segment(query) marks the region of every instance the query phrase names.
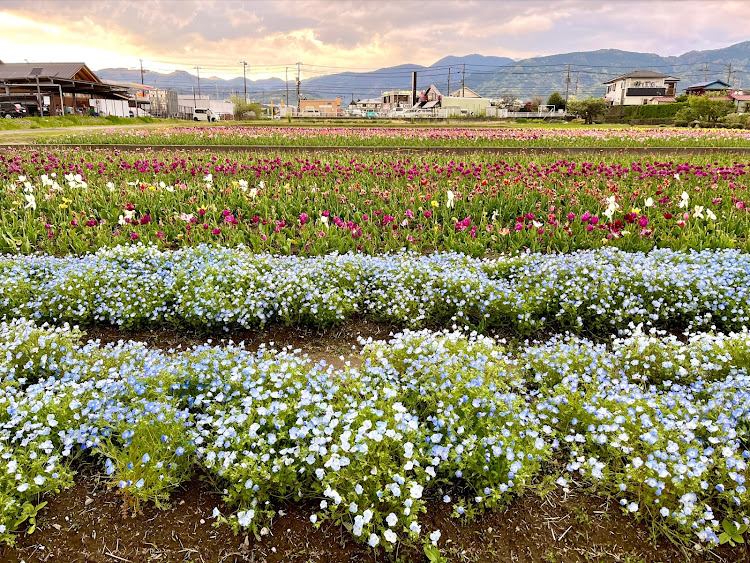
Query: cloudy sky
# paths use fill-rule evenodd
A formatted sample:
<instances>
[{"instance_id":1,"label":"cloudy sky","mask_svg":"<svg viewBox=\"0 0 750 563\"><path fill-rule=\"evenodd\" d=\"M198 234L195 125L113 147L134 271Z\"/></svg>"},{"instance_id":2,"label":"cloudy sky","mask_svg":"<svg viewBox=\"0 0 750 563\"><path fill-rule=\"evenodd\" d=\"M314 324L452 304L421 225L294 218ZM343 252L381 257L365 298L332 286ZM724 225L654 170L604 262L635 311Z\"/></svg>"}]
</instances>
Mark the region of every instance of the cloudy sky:
<instances>
[{"instance_id":1,"label":"cloudy sky","mask_svg":"<svg viewBox=\"0 0 750 563\"><path fill-rule=\"evenodd\" d=\"M136 68L141 58L145 68L160 71L201 66L201 76L241 76L240 60L248 61L249 77L283 76L285 68L300 60L308 77L343 70L366 70L408 63L428 65L447 55L483 54L516 58L609 48L676 55L692 50L719 48L750 39L750 0L591 0L415 1L281 0L272 1L182 0L57 0L1 0L0 5L0 59L7 62L40 61L84 61L93 69L112 67Z\"/></svg>"}]
</instances>

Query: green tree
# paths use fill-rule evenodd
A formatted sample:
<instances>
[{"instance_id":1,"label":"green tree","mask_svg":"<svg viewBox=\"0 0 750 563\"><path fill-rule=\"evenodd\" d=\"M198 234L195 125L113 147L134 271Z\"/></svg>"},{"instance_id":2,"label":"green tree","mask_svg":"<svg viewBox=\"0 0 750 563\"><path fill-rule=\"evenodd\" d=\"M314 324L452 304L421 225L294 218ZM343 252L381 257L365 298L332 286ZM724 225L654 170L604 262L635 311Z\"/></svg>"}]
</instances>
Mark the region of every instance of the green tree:
<instances>
[{"instance_id":1,"label":"green tree","mask_svg":"<svg viewBox=\"0 0 750 563\"><path fill-rule=\"evenodd\" d=\"M570 101L567 108L568 112L583 118L587 124L591 124L599 117L605 114L607 107L607 102L602 98L586 98L588 99L580 100Z\"/></svg>"},{"instance_id":2,"label":"green tree","mask_svg":"<svg viewBox=\"0 0 750 563\"><path fill-rule=\"evenodd\" d=\"M555 106L555 109L566 109L566 104L565 100L560 92L554 91L549 97L547 101L547 105Z\"/></svg>"},{"instance_id":3,"label":"green tree","mask_svg":"<svg viewBox=\"0 0 750 563\"><path fill-rule=\"evenodd\" d=\"M246 102L241 96L234 96L230 99L234 106L234 110L233 111L235 119L240 120L258 119L262 114L262 107L260 103Z\"/></svg>"},{"instance_id":4,"label":"green tree","mask_svg":"<svg viewBox=\"0 0 750 563\"><path fill-rule=\"evenodd\" d=\"M698 118L705 121L714 122L727 115L732 111L733 107L732 103L726 100L714 99L706 95L689 96L689 107Z\"/></svg>"}]
</instances>

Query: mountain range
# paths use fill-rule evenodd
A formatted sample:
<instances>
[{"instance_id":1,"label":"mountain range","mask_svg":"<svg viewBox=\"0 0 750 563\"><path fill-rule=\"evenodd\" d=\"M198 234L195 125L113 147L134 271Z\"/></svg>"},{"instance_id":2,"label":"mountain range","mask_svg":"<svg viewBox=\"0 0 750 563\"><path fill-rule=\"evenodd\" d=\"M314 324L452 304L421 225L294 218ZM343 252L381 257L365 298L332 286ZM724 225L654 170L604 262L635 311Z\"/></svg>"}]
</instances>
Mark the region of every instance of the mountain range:
<instances>
[{"instance_id":1,"label":"mountain range","mask_svg":"<svg viewBox=\"0 0 750 563\"><path fill-rule=\"evenodd\" d=\"M736 88L750 87L750 40L721 49L693 51L677 56L664 57L653 53L642 53L610 49L569 53L515 60L503 57L477 55L447 56L428 66L408 64L382 68L371 72L346 72L308 77L317 74L315 65L302 65L301 94L303 98L331 98L340 96L344 105L351 100L379 97L381 92L387 90L409 90L413 71L417 72L419 91L433 84L444 94L448 93L448 81L450 75L450 92L459 89L463 79L466 86L486 97L494 98L506 96L528 99L536 95L545 98L555 90L565 95L567 86L570 96L584 97L604 95L603 82L633 70L652 70L679 77L678 91L693 83L720 78ZM289 82L279 78L247 81L248 99L264 103L288 98L289 103L296 104L295 67L289 67ZM146 72L144 82L150 86L173 89L183 94L199 93L197 76L184 71L168 73ZM234 93L243 94L244 83L242 77L226 80L214 77L200 77L200 92L224 99ZM101 80L140 83L140 71L120 68L107 68L96 71Z\"/></svg>"}]
</instances>

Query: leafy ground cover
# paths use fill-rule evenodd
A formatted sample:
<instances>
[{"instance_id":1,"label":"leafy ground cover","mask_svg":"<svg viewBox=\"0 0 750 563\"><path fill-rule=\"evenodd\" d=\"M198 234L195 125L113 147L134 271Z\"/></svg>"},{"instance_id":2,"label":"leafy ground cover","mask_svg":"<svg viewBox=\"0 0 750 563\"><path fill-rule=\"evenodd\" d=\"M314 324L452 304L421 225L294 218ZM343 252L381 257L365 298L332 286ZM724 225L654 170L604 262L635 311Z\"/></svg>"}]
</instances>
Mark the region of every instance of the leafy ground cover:
<instances>
[{"instance_id":1,"label":"leafy ground cover","mask_svg":"<svg viewBox=\"0 0 750 563\"><path fill-rule=\"evenodd\" d=\"M463 325L467 323L481 330L498 327L520 335L545 330L569 330L583 334L610 334L635 322L673 329L708 327L735 330L747 325L750 319L750 255L731 250L692 252L657 250L647 254L622 252L611 249L552 255L534 254L488 260L472 259L464 255L438 253L426 256L407 253L373 256L351 254L304 258L253 254L241 249L204 246L177 251L163 251L139 245L105 250L83 257L7 257L0 260L0 313L6 318L26 317L42 322L113 325L122 328L177 325L205 329L263 328L270 325L332 327L356 316L410 327Z\"/></svg>"},{"instance_id":2,"label":"leafy ground cover","mask_svg":"<svg viewBox=\"0 0 750 563\"><path fill-rule=\"evenodd\" d=\"M696 333L682 340L653 331L645 335L639 328L604 345L565 334L540 342L499 342L473 334L417 332L398 333L389 341L363 341L363 363L357 368L333 368L293 351L249 350L240 345L200 346L172 354L132 342L80 344L80 332L66 327L51 329L21 320L0 325L0 338L6 353L2 358L0 454L3 540L12 543L20 525L33 526L43 506L37 503L72 485L74 471L93 467L105 484L120 493L125 512L139 511L146 501L161 506L179 486L197 474L206 474L221 495L210 520L261 536L286 501L310 507L307 526L340 525L357 543L391 551L400 542L418 546L445 548L445 537L425 513L427 502L440 503L457 518L472 520L489 507L505 506L539 486L564 491L584 486L611 499L628 516L642 520L674 541L710 546L747 523L748 393L749 333Z\"/></svg>"},{"instance_id":3,"label":"leafy ground cover","mask_svg":"<svg viewBox=\"0 0 750 563\"><path fill-rule=\"evenodd\" d=\"M257 252L310 255L354 251L371 254L407 248L423 252L453 250L476 256L525 250L552 252L612 246L631 251L663 247L677 249L750 248L747 181L750 165L727 155L691 158L687 161L609 157L605 160L562 160L554 157L526 158L508 162L477 154L465 160L435 155L406 158L340 154L310 157L193 154L120 154L113 152L43 151L24 149L0 154L0 251L14 253L42 251L52 254L82 253L119 244L145 241L167 249L212 242L226 246L246 245Z\"/></svg>"},{"instance_id":4,"label":"leafy ground cover","mask_svg":"<svg viewBox=\"0 0 750 563\"><path fill-rule=\"evenodd\" d=\"M31 117L19 119L10 119L0 121L0 130L16 130L20 131L24 130L45 128L59 128L89 126L111 127L113 125L129 125L156 124L165 121L148 117L128 118L123 118L115 116L100 117L78 116L67 115L69 116L35 117Z\"/></svg>"},{"instance_id":5,"label":"leafy ground cover","mask_svg":"<svg viewBox=\"0 0 750 563\"><path fill-rule=\"evenodd\" d=\"M422 127L417 128L395 127L294 127L279 126L231 127L215 126L211 127L177 127L159 130L109 131L76 134L60 139L60 143L73 144L229 145L339 146L509 146L620 146L720 146L735 147L750 146L750 132L732 129L614 128L488 128Z\"/></svg>"}]
</instances>

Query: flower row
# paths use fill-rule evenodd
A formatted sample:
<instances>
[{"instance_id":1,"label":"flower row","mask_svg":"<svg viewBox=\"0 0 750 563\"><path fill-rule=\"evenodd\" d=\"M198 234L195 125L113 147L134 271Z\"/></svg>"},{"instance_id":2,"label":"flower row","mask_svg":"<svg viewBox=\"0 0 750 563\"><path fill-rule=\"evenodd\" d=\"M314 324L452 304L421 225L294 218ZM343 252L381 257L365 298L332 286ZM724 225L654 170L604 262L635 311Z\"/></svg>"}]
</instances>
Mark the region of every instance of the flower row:
<instances>
[{"instance_id":1,"label":"flower row","mask_svg":"<svg viewBox=\"0 0 750 563\"><path fill-rule=\"evenodd\" d=\"M246 249L202 246L176 251L161 251L153 247L135 245L103 250L83 257L7 257L0 260L0 313L6 318L26 317L40 321L84 323L110 323L125 328L173 323L201 328L257 328L272 324L329 327L357 315L411 327L469 323L481 329L498 328L524 333L553 328L590 333L610 333L633 322L645 322L656 326L689 328L717 326L723 329L737 329L750 324L750 255L730 250L691 252L655 250L645 255L608 249L559 255L529 254L480 261L460 254L437 253L427 256L405 253L370 256L351 254L304 258L249 253Z\"/></svg>"},{"instance_id":2,"label":"flower row","mask_svg":"<svg viewBox=\"0 0 750 563\"><path fill-rule=\"evenodd\" d=\"M561 251L612 246L630 251L645 251L658 246L676 249L737 248L750 251L750 223L745 164L694 159L689 163L632 162L604 166L547 159L544 164L528 162L508 164L485 158L465 163L443 157L411 161L366 159L346 162L272 159L173 158L152 160L96 155L88 161L69 152L44 156L28 152L5 161L6 184L0 192L0 205L15 212L0 216L0 251L14 253L77 254L141 240L167 249L209 243L233 246L243 244L259 252L308 255L353 251L370 254L407 248L423 252L452 249L480 257L488 252Z\"/></svg>"},{"instance_id":3,"label":"flower row","mask_svg":"<svg viewBox=\"0 0 750 563\"><path fill-rule=\"evenodd\" d=\"M181 127L119 130L109 129L102 131L71 134L60 139L62 143L181 145L264 145L297 146L502 146L510 147L529 146L556 147L599 146L730 146L749 146L750 133L741 130L645 128L574 128L569 126L542 128L509 128L390 127L318 127L212 126L208 127Z\"/></svg>"},{"instance_id":4,"label":"flower row","mask_svg":"<svg viewBox=\"0 0 750 563\"><path fill-rule=\"evenodd\" d=\"M7 353L0 357L0 449L0 540L12 542L15 529L40 506L35 503L72 484L73 472L84 463L92 465L138 509L141 502L161 502L194 471L209 472L223 489L224 504L213 511L217 520L257 532L271 521L281 500L319 503L312 525L328 521L345 525L358 540L390 549L400 541L438 543L442 531L429 529L421 516L430 501L450 504L455 516L470 516L486 508L506 504L547 473L562 487L589 483L631 512L648 518L655 529L716 543L721 521L748 522L750 499L747 488L750 335L746 332L726 335L696 334L686 342L638 330L605 346L566 335L516 348L474 335L423 332L398 334L389 342L365 342L363 367L337 370L292 352L204 346L173 354L152 350L138 343L80 344L77 330L41 328L26 320L0 325L0 340Z\"/></svg>"}]
</instances>

